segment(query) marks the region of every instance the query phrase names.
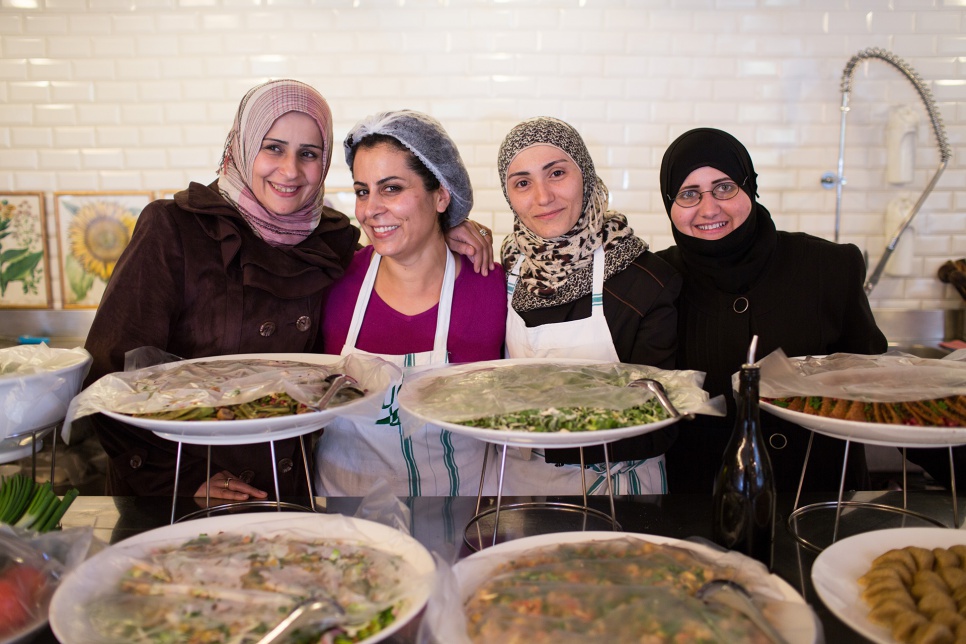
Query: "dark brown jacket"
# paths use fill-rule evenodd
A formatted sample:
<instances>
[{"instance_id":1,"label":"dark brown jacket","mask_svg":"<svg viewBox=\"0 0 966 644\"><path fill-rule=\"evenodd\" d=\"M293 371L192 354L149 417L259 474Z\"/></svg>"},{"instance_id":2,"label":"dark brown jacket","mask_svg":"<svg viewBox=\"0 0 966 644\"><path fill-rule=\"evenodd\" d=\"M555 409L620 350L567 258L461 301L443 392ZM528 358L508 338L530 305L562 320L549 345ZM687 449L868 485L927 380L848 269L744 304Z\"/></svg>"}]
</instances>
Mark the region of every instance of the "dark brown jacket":
<instances>
[{"instance_id":1,"label":"dark brown jacket","mask_svg":"<svg viewBox=\"0 0 966 644\"><path fill-rule=\"evenodd\" d=\"M240 353L279 353L320 351L320 324L322 293L327 285L341 277L356 248L359 232L343 214L326 208L322 221L311 235L295 247L273 247L256 236L233 207L220 196L215 187L194 183L171 199L150 203L139 216L131 241L118 262L95 317L86 345L94 359L87 385L110 372L124 370L126 352L141 347L156 347L184 359ZM124 495L170 495L173 488L176 444L134 427L114 422L99 414L93 417L95 430L110 459L109 493ZM236 475L249 474L253 485L272 493L274 485L268 445L213 447L212 475L224 468ZM305 487L296 438L275 444L283 496ZM179 494L190 495L204 482L207 447L183 446Z\"/></svg>"}]
</instances>

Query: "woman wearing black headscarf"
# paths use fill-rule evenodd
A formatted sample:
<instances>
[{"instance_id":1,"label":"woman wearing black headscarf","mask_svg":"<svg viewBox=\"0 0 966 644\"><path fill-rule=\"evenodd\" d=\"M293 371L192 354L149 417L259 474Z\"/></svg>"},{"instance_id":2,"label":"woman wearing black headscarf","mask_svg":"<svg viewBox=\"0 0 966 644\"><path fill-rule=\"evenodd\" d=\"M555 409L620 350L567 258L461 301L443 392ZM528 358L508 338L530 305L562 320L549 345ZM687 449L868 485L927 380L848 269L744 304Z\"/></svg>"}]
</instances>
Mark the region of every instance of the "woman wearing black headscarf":
<instances>
[{"instance_id":1,"label":"woman wearing black headscarf","mask_svg":"<svg viewBox=\"0 0 966 644\"><path fill-rule=\"evenodd\" d=\"M666 151L661 168L661 189L676 245L658 253L686 277L680 300L677 367L706 372L705 388L712 395L724 394L729 406L727 418L701 416L691 423L681 424L678 439L666 454L669 488L677 492L710 492L734 423L736 406L731 392L731 377L745 360L752 335L758 335L758 357L763 357L780 347L789 356L830 354L836 352L871 354L885 352L888 342L876 324L863 287L866 266L857 246L836 244L807 234L777 231L768 210L757 202L757 177L748 150L729 133L704 127L682 134ZM764 434L779 491L794 491L798 485L809 436L808 430L762 413ZM837 490L840 479L845 442L815 434L804 488L811 490ZM847 485L853 489L865 488L868 476L863 449L850 449Z\"/></svg>"}]
</instances>

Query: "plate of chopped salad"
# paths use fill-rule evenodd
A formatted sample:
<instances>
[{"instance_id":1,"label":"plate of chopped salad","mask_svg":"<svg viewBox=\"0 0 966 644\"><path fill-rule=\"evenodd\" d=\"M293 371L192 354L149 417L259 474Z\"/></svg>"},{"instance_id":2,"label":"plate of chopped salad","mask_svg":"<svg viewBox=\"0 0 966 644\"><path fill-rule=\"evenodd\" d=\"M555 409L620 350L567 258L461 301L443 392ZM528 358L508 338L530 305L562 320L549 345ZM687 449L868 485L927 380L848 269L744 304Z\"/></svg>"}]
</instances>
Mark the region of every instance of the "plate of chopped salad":
<instances>
[{"instance_id":1,"label":"plate of chopped salad","mask_svg":"<svg viewBox=\"0 0 966 644\"><path fill-rule=\"evenodd\" d=\"M344 620L304 640L370 644L385 639L407 624L424 607L433 584L435 565L430 553L410 536L379 523L337 515L274 512L213 517L166 526L129 538L95 555L64 580L51 601L50 626L58 640L67 644L86 643L234 642L254 644L282 620L302 601L321 597L333 601L345 612Z\"/></svg>"},{"instance_id":2,"label":"plate of chopped salad","mask_svg":"<svg viewBox=\"0 0 966 644\"><path fill-rule=\"evenodd\" d=\"M650 378L661 382L675 407L682 413L714 413L707 394L700 386L704 376L701 372L664 370L649 366L559 359L509 359L448 366L408 375L400 396L401 417L404 427L410 422L431 423L457 433L494 443L522 447L576 447L602 444L654 431L676 422L648 390L627 386L637 379Z\"/></svg>"},{"instance_id":3,"label":"plate of chopped salad","mask_svg":"<svg viewBox=\"0 0 966 644\"><path fill-rule=\"evenodd\" d=\"M711 609L694 595L710 579L727 579L741 584L789 644L811 644L821 639L813 611L793 588L756 561L741 554L696 542L646 534L614 532L565 532L522 538L484 549L458 562L452 570L456 588L445 594L436 593L430 601L424 621L437 640L455 644L522 641L534 644L585 641L647 641L680 642L705 641L764 643L770 641L752 623L737 612Z\"/></svg>"},{"instance_id":4,"label":"plate of chopped salad","mask_svg":"<svg viewBox=\"0 0 966 644\"><path fill-rule=\"evenodd\" d=\"M374 418L380 412L385 390L402 375L397 367L377 357L358 355L299 354L249 354L207 357L181 361L104 376L75 398L68 413L68 420L97 412L174 441L207 445L254 443L296 437L323 426L336 416ZM356 380L339 390L330 404L323 409L313 407L340 372Z\"/></svg>"}]
</instances>

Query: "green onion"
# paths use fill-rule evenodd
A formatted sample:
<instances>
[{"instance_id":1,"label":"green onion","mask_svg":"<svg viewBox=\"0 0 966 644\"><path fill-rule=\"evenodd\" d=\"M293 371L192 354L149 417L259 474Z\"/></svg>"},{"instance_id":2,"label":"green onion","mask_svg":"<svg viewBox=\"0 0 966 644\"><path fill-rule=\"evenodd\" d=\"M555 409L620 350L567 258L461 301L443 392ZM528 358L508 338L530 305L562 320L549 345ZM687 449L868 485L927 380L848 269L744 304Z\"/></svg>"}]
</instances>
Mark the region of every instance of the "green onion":
<instances>
[{"instance_id":1,"label":"green onion","mask_svg":"<svg viewBox=\"0 0 966 644\"><path fill-rule=\"evenodd\" d=\"M56 528L65 513L73 501L78 496L79 492L75 487L66 492L62 500L58 503L50 516L38 530L40 532L48 532Z\"/></svg>"}]
</instances>

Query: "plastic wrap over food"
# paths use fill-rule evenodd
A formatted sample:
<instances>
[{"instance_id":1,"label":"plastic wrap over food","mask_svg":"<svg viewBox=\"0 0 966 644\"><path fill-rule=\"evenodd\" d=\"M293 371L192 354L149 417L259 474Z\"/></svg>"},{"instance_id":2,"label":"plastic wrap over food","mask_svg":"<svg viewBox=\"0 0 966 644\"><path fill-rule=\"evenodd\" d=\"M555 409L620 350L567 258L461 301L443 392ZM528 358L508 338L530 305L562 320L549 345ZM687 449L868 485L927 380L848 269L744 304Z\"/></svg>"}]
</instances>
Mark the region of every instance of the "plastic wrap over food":
<instances>
[{"instance_id":1,"label":"plastic wrap over food","mask_svg":"<svg viewBox=\"0 0 966 644\"><path fill-rule=\"evenodd\" d=\"M31 633L36 632L46 624L49 602L63 575L81 563L90 551L94 541L92 528L76 528L39 535L15 529L8 526L0 526L0 596L3 600L3 608L0 612L0 643L29 641Z\"/></svg>"},{"instance_id":2,"label":"plastic wrap over food","mask_svg":"<svg viewBox=\"0 0 966 644\"><path fill-rule=\"evenodd\" d=\"M66 349L52 348L42 343L34 345L25 345L0 349L0 440L55 425L64 419L70 402L80 389L92 361L90 354L82 348Z\"/></svg>"},{"instance_id":3,"label":"plastic wrap over food","mask_svg":"<svg viewBox=\"0 0 966 644\"><path fill-rule=\"evenodd\" d=\"M925 359L898 352L875 355L840 353L825 356L791 360L779 348L761 360L760 396L768 398L777 398L797 396L817 396L869 402L898 402L924 400L960 395L966 392L966 351L959 359L949 356L943 359ZM736 373L732 380L736 387Z\"/></svg>"},{"instance_id":4,"label":"plastic wrap over food","mask_svg":"<svg viewBox=\"0 0 966 644\"><path fill-rule=\"evenodd\" d=\"M404 391L408 411L426 418L456 423L482 417L534 409L585 407L622 410L637 406L654 396L645 389L627 386L634 380L645 378L655 379L663 385L672 403L682 413L706 413L718 415L722 413L701 387L705 376L703 372L662 370L655 367L620 363L590 363L579 361L552 361L516 359L488 363L484 366L472 363L446 368L447 375L434 374L433 370L407 376Z\"/></svg>"},{"instance_id":5,"label":"plastic wrap over food","mask_svg":"<svg viewBox=\"0 0 966 644\"><path fill-rule=\"evenodd\" d=\"M738 554L699 544L616 534L601 540L564 534L538 538L547 544L525 549L506 545L475 554L448 571L442 569L424 618L425 629L438 641L459 644L491 642L565 643L595 641L652 641L768 642L748 619L735 611L704 603L695 596L700 587L714 578L738 583L748 590L763 613L790 643L812 643L816 635L815 615L799 597L789 597L760 563Z\"/></svg>"},{"instance_id":6,"label":"plastic wrap over food","mask_svg":"<svg viewBox=\"0 0 966 644\"><path fill-rule=\"evenodd\" d=\"M70 407L65 425L65 439L69 438L69 423L77 418L99 412L110 412L155 421L196 421L171 423L185 427L204 425L206 435L231 435L240 423L272 419L290 418L306 412L337 413L339 407L353 403L350 416L365 418L374 417L380 410L384 391L401 379L401 369L380 358L363 354L343 357L303 354L253 355L222 356L175 362L107 375L96 381L75 398ZM317 405L339 374L346 374L357 381L338 390L331 402L321 409Z\"/></svg>"},{"instance_id":7,"label":"plastic wrap over food","mask_svg":"<svg viewBox=\"0 0 966 644\"><path fill-rule=\"evenodd\" d=\"M171 529L111 547L78 571L67 588L73 596L56 599L55 634L69 633L65 643L131 644L166 641L199 641L256 642L302 602L318 598L334 602L333 614L341 613L342 621L326 630L320 641L366 641L407 613L420 609L433 581L432 570L418 570L406 554L412 547L409 536L387 528L373 534L368 523L337 515L325 516L325 523L313 525L303 517L293 518L290 512L278 516L253 515L250 524L235 523L224 530L211 529L212 521L192 534L188 524L174 536Z\"/></svg>"}]
</instances>

